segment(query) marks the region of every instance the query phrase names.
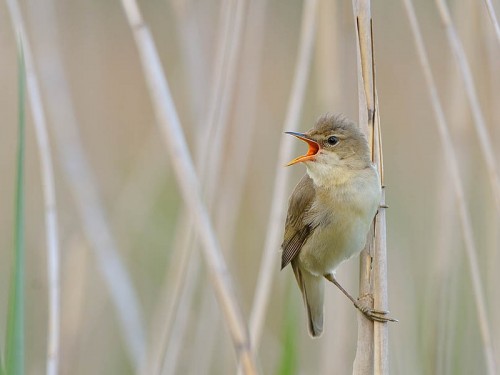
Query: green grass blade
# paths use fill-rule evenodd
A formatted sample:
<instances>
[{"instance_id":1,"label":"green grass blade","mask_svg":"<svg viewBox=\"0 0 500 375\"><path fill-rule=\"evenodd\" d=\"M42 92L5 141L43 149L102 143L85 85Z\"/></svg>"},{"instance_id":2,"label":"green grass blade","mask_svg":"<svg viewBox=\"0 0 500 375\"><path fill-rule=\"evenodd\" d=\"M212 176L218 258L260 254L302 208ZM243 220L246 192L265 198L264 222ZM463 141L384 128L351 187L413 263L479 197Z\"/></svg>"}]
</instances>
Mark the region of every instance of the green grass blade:
<instances>
[{"instance_id":1,"label":"green grass blade","mask_svg":"<svg viewBox=\"0 0 500 375\"><path fill-rule=\"evenodd\" d=\"M11 280L7 321L6 354L5 358L6 374L13 375L20 375L24 374L24 255L24 179L25 127L25 75L24 58L22 50L22 41L19 39L18 46L18 102L18 127L19 131L18 142L17 170L15 208L14 251L13 267Z\"/></svg>"}]
</instances>

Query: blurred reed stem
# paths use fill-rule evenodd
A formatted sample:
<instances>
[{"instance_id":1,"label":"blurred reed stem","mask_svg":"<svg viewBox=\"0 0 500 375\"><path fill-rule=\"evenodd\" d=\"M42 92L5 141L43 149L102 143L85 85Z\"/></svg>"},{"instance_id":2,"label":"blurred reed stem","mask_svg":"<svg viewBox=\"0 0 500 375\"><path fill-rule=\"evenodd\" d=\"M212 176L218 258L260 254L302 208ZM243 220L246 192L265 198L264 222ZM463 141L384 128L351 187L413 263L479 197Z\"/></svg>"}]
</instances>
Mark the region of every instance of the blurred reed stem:
<instances>
[{"instance_id":1,"label":"blurred reed stem","mask_svg":"<svg viewBox=\"0 0 500 375\"><path fill-rule=\"evenodd\" d=\"M196 152L197 156L196 168L204 191L205 201L209 210L213 206L221 173L222 166L225 136L227 132L227 124L235 83L235 75L240 53L242 34L244 23L245 1L226 1L221 7L221 20L218 35L218 45L215 59L213 80L210 97L210 103L207 115L198 117L196 121L200 124L197 128L206 130L198 132ZM182 255L181 269L175 264L168 275L177 275L170 285L174 284L173 293L174 297L171 301L159 348L159 357L153 365L156 374L163 365L170 372L174 372L178 359L179 350L172 348L172 345L181 345L188 322L183 318L184 326L178 323L180 308L181 295L190 292L181 299L186 305L181 308L186 311L191 306L194 289L199 279L199 268L200 262L196 256ZM178 243L182 244L180 248L175 247L175 253L191 253L197 242L194 234L193 219L186 214L182 214L178 224L179 232L182 238ZM177 340L171 340L170 334L174 328L174 323L177 334ZM193 272L186 272L188 264Z\"/></svg>"},{"instance_id":2,"label":"blurred reed stem","mask_svg":"<svg viewBox=\"0 0 500 375\"><path fill-rule=\"evenodd\" d=\"M250 328L253 345L258 349L262 334L273 278L278 269L278 258L277 253L282 237L287 197L286 193L289 177L289 171L284 167L288 160L292 158L293 146L291 137L282 136L280 143L270 211L265 243L262 255L252 307L250 318ZM305 0L303 7L298 52L292 86L288 103L286 116L283 126L283 131L297 129L301 115L309 76L315 41L317 13L317 0Z\"/></svg>"},{"instance_id":3,"label":"blurred reed stem","mask_svg":"<svg viewBox=\"0 0 500 375\"><path fill-rule=\"evenodd\" d=\"M457 157L452 144L449 129L439 97L422 36L411 0L404 0L406 10L410 23L420 62L429 92L430 100L436 119L436 123L451 177L459 213L460 221L464 238L464 242L472 281L473 291L481 336L484 348L484 353L487 370L490 375L496 374L496 366L491 335L491 325L488 317L486 304L477 257L477 251L474 239L471 220L467 205L463 186L461 181Z\"/></svg>"},{"instance_id":4,"label":"blurred reed stem","mask_svg":"<svg viewBox=\"0 0 500 375\"><path fill-rule=\"evenodd\" d=\"M29 47L24 51L29 57L26 62L27 84L28 92L39 153L42 182L42 189L44 197L44 207L47 255L48 299L47 353L47 362L46 375L55 375L59 373L60 342L60 292L60 256L55 185L52 156L45 115L40 96L40 91Z\"/></svg>"},{"instance_id":5,"label":"blurred reed stem","mask_svg":"<svg viewBox=\"0 0 500 375\"><path fill-rule=\"evenodd\" d=\"M196 228L203 243L203 253L218 300L226 319L226 323L231 334L235 351L238 359L246 374L257 374L257 368L247 329L232 285L232 281L209 217L207 209L202 199L199 181L185 139L182 129L159 58L153 39L143 19L135 0L123 0L122 4L135 39L147 84L150 91L158 122L169 152L182 196L195 220Z\"/></svg>"},{"instance_id":6,"label":"blurred reed stem","mask_svg":"<svg viewBox=\"0 0 500 375\"><path fill-rule=\"evenodd\" d=\"M225 171L219 177L219 182L217 186L218 193L214 205L215 225L223 248L230 250L235 249L234 243L243 193L247 184L252 182L248 178L248 169L250 162L250 154L256 147L253 137L256 125L255 121L259 113L258 100L259 79L261 71L263 46L265 38L267 0L249 1L244 33L245 38L244 49L242 49L238 74L238 89L235 93L236 100L230 138L227 142L227 150L225 154ZM211 354L216 347L216 340L221 338L217 333L220 320L212 306L212 298L203 297L201 313L205 322L211 322L208 327L200 321L196 335L203 338L199 346L209 347L213 350L200 350L204 354L198 357L198 361L192 363L198 370L191 373L207 373L215 359ZM194 353L201 353L195 349ZM207 285L202 287L207 290Z\"/></svg>"},{"instance_id":7,"label":"blurred reed stem","mask_svg":"<svg viewBox=\"0 0 500 375\"><path fill-rule=\"evenodd\" d=\"M462 77L465 89L474 120L475 130L479 140L480 147L488 172L492 193L496 208L497 217L500 219L500 179L498 173L494 149L491 143L491 139L484 117L475 85L470 66L461 41L457 33L450 15L448 7L445 0L436 0L436 4L438 8L440 17L445 29L448 40Z\"/></svg>"},{"instance_id":8,"label":"blurred reed stem","mask_svg":"<svg viewBox=\"0 0 500 375\"><path fill-rule=\"evenodd\" d=\"M100 271L107 286L116 311L129 355L136 369L142 367L146 348L141 308L132 282L119 254L97 191L95 182L82 145L80 141L79 128L59 49L58 36L54 14L56 5L50 1L41 5L35 2L32 7L38 6L37 11L38 31L44 33L51 41L38 50L40 75L47 92L48 106L51 115L55 138L60 160L71 188L82 223L84 231L90 243Z\"/></svg>"},{"instance_id":9,"label":"blurred reed stem","mask_svg":"<svg viewBox=\"0 0 500 375\"><path fill-rule=\"evenodd\" d=\"M234 112L234 126L232 127L233 135L229 143L230 150L227 151L231 157L227 157L226 177L223 183L216 186L220 192L218 196L220 201L213 206L216 210L215 215L217 219L216 225L221 236L221 243L230 250L233 246L233 239L235 235L237 220L242 197L246 184L251 181L248 178L248 169L251 153L255 146L254 139L255 122L259 112L258 101L260 84L259 80L262 69L263 45L265 40L268 0L258 0L249 2L248 7L245 34L248 34L245 41L246 53L242 52L241 67L238 73L238 87Z\"/></svg>"},{"instance_id":10,"label":"blurred reed stem","mask_svg":"<svg viewBox=\"0 0 500 375\"><path fill-rule=\"evenodd\" d=\"M485 5L487 9L487 12L489 16L492 23L492 25L494 29L496 38L499 45L500 47L500 26L491 0L484 0Z\"/></svg>"}]
</instances>

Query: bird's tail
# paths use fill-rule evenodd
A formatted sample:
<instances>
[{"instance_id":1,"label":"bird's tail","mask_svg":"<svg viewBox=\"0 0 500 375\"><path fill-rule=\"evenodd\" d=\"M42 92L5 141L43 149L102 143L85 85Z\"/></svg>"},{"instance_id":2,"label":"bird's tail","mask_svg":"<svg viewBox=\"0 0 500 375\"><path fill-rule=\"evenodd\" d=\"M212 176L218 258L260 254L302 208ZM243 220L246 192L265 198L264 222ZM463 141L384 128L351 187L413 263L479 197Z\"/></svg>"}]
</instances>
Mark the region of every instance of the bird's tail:
<instances>
[{"instance_id":1,"label":"bird's tail","mask_svg":"<svg viewBox=\"0 0 500 375\"><path fill-rule=\"evenodd\" d=\"M323 315L324 293L324 278L320 276L316 276L300 268L296 262L292 261L292 266L296 279L301 291L307 311L308 319L308 327L310 335L314 338L321 336L323 329Z\"/></svg>"}]
</instances>

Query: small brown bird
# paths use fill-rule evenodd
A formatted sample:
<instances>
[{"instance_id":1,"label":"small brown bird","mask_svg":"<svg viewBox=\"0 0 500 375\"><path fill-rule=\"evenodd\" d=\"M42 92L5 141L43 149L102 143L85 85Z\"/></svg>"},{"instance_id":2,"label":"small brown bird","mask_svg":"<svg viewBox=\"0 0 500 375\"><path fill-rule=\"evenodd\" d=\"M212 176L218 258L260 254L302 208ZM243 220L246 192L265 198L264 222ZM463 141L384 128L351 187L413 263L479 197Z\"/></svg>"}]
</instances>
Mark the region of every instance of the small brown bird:
<instances>
[{"instance_id":1,"label":"small brown bird","mask_svg":"<svg viewBox=\"0 0 500 375\"><path fill-rule=\"evenodd\" d=\"M378 173L371 161L370 152L366 138L357 125L341 115L325 115L319 119L313 128L305 133L285 132L306 142L309 147L307 154L296 158L287 165L291 165L301 162L306 165L307 172L295 188L290 197L283 242L281 270L291 262L293 270L307 309L309 334L313 337L319 337L323 330L324 279L331 281L370 319L383 322L395 320L385 316L386 311L378 311L362 305L345 291L335 278L335 269L344 261L361 252L365 245L366 237L379 206L381 195L381 188Z\"/></svg>"}]
</instances>

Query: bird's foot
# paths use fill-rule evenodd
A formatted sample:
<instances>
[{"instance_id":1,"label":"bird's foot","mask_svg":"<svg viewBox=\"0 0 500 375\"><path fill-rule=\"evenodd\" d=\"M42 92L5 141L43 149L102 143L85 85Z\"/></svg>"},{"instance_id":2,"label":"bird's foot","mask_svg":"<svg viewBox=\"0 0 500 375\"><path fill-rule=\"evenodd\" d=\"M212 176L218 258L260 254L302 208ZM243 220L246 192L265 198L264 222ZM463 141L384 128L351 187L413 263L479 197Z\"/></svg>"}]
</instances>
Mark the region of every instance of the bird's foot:
<instances>
[{"instance_id":1,"label":"bird's foot","mask_svg":"<svg viewBox=\"0 0 500 375\"><path fill-rule=\"evenodd\" d=\"M398 322L398 320L394 318L387 316L389 313L389 311L381 310L374 309L363 304L358 301L356 301L355 303L354 301L354 306L359 310L369 319L373 321L385 323L388 322Z\"/></svg>"},{"instance_id":2,"label":"bird's foot","mask_svg":"<svg viewBox=\"0 0 500 375\"><path fill-rule=\"evenodd\" d=\"M398 320L387 316L390 313L387 311L374 309L363 303L355 299L342 287L336 279L334 273L324 274L325 278L335 284L344 295L349 298L356 308L362 312L367 318L373 321L382 322L398 322ZM371 301L374 300L370 297Z\"/></svg>"}]
</instances>

